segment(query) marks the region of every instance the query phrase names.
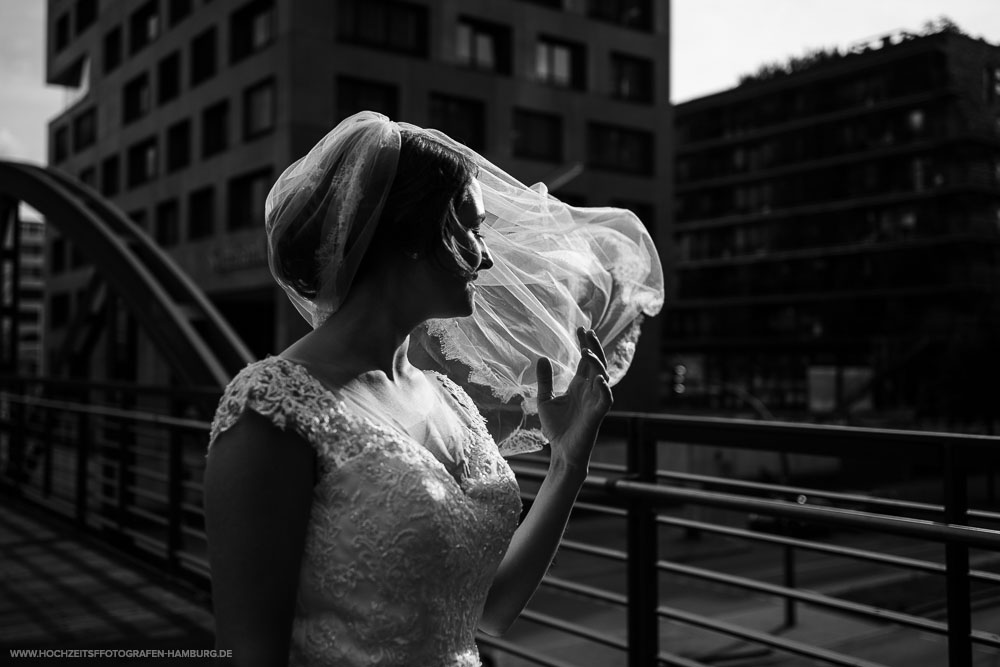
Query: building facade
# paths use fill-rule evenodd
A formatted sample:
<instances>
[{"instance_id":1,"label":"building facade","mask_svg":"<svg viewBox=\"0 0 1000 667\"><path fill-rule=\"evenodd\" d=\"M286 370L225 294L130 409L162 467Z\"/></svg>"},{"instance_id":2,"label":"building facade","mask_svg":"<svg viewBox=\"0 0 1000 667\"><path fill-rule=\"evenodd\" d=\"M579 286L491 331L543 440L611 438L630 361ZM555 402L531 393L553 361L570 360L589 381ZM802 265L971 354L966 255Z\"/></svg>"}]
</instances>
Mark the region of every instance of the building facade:
<instances>
[{"instance_id":1,"label":"building facade","mask_svg":"<svg viewBox=\"0 0 1000 667\"><path fill-rule=\"evenodd\" d=\"M674 369L675 404L730 408L755 402L771 411L841 413L862 410L947 414L984 363L995 363L972 338L996 320L1000 235L1000 47L967 36L948 23L918 35L898 33L840 52L815 54L780 68L766 68L732 89L676 106L676 238L678 293L666 323L665 354Z\"/></svg>"},{"instance_id":2,"label":"building facade","mask_svg":"<svg viewBox=\"0 0 1000 667\"><path fill-rule=\"evenodd\" d=\"M436 127L480 152L525 182L546 181L568 202L633 208L656 238L667 239L672 161L668 66L669 4L654 0L295 0L287 3L270 0L49 0L47 81L77 89L77 101L50 123L50 163L96 188L147 230L201 286L257 355L276 352L304 331L305 326L269 277L263 233L263 201L274 179L341 119L367 108L422 126ZM68 310L91 268L62 240L49 242L50 265L64 268L50 276L49 308ZM139 345L137 374L151 380L164 373ZM639 351L655 359L659 346L646 344ZM644 335L658 338L655 324Z\"/></svg>"}]
</instances>

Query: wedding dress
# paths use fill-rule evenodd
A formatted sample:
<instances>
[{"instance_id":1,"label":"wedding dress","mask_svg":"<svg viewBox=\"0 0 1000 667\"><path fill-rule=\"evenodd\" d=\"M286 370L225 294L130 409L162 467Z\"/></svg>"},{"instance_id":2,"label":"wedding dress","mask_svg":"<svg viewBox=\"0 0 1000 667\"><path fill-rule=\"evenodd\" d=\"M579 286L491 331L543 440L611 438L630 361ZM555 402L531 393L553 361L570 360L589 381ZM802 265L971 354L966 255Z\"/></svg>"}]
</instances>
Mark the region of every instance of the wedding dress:
<instances>
[{"instance_id":1,"label":"wedding dress","mask_svg":"<svg viewBox=\"0 0 1000 667\"><path fill-rule=\"evenodd\" d=\"M330 391L298 363L279 357L271 357L247 366L227 387L212 425L210 442L239 419L244 410L256 411L284 430L290 429L314 446L318 469L305 542L291 638L289 665L353 667L480 667L474 636L493 577L518 522L521 506L515 477L486 429L485 422L465 392L445 376L428 372L442 402L457 416L455 428L443 432L427 423L416 439L397 425L379 419L379 409L348 391Z\"/></svg>"}]
</instances>

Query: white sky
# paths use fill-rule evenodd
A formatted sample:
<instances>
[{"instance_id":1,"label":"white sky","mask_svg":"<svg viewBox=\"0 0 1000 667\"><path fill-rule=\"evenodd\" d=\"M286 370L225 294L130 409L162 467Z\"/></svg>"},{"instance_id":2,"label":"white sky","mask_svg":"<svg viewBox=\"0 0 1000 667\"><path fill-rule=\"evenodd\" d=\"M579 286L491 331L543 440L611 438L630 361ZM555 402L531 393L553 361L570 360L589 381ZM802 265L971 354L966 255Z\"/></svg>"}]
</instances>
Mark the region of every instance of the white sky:
<instances>
[{"instance_id":1,"label":"white sky","mask_svg":"<svg viewBox=\"0 0 1000 667\"><path fill-rule=\"evenodd\" d=\"M918 32L927 21L947 16L965 33L1000 45L1000 0L671 0L672 12L672 101L681 102L730 88L737 84L739 75L754 72L760 64L785 60L819 48L843 47L901 29Z\"/></svg>"},{"instance_id":2,"label":"white sky","mask_svg":"<svg viewBox=\"0 0 1000 667\"><path fill-rule=\"evenodd\" d=\"M672 100L680 102L735 86L740 74L752 72L762 63L784 60L816 48L842 47L898 29L919 31L926 21L948 15L965 32L1000 44L1000 0L672 0ZM0 0L0 158L45 162L47 122L63 108L66 97L62 90L44 85L44 0Z\"/></svg>"}]
</instances>

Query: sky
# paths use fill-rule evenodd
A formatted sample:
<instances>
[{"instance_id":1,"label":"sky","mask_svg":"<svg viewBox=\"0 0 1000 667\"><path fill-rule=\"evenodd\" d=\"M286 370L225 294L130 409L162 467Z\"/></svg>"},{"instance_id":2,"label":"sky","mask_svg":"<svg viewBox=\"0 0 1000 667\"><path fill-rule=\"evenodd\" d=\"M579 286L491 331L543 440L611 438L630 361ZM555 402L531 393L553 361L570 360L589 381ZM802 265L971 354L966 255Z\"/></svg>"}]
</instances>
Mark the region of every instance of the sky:
<instances>
[{"instance_id":1,"label":"sky","mask_svg":"<svg viewBox=\"0 0 1000 667\"><path fill-rule=\"evenodd\" d=\"M818 48L844 47L900 29L918 32L927 21L947 16L966 33L1000 45L1000 0L671 0L672 18L671 100L678 103L735 86L740 75L755 71L761 64L782 61ZM45 0L0 0L0 158L46 162L47 122L64 108L69 97L64 90L44 84Z\"/></svg>"}]
</instances>

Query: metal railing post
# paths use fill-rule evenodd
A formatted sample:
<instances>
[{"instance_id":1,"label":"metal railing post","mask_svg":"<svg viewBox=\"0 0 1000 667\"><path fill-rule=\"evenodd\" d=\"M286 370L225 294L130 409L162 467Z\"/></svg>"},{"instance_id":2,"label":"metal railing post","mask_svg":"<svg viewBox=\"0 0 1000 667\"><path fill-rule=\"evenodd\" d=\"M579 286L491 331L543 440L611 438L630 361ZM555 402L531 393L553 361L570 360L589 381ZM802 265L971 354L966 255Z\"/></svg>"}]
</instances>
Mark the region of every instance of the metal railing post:
<instances>
[{"instance_id":1,"label":"metal railing post","mask_svg":"<svg viewBox=\"0 0 1000 667\"><path fill-rule=\"evenodd\" d=\"M658 547L655 511L648 500L633 498L628 501L627 532L628 553L627 572L628 598L628 625L629 667L655 667L659 648L659 623L656 611L659 600L659 587L656 563ZM656 445L645 437L642 418L632 418L629 423L629 432L627 458L627 469L630 478L639 481L655 483L656 469Z\"/></svg>"},{"instance_id":2,"label":"metal railing post","mask_svg":"<svg viewBox=\"0 0 1000 667\"><path fill-rule=\"evenodd\" d=\"M783 548L783 583L785 587L793 589L796 588L796 576L795 553L794 547L789 545ZM797 622L797 607L796 600L789 597L785 597L784 602L784 627L789 628L794 627Z\"/></svg>"},{"instance_id":3,"label":"metal railing post","mask_svg":"<svg viewBox=\"0 0 1000 667\"><path fill-rule=\"evenodd\" d=\"M949 541L945 544L946 586L949 667L966 667L972 664L971 635L970 564L969 549L966 544ZM949 443L944 450L944 507L945 521L950 524L968 525L967 465L963 453Z\"/></svg>"},{"instance_id":4,"label":"metal railing post","mask_svg":"<svg viewBox=\"0 0 1000 667\"><path fill-rule=\"evenodd\" d=\"M170 430L168 440L169 445L168 460L168 509L167 562L171 570L177 571L179 567L178 554L181 547L182 496L183 458L182 446L184 441L182 435L175 425Z\"/></svg>"},{"instance_id":5,"label":"metal railing post","mask_svg":"<svg viewBox=\"0 0 1000 667\"><path fill-rule=\"evenodd\" d=\"M90 444L91 438L88 415L82 411L78 416L77 422L78 434L76 451L75 490L75 518L81 524L85 524L87 516L89 467Z\"/></svg>"}]
</instances>

